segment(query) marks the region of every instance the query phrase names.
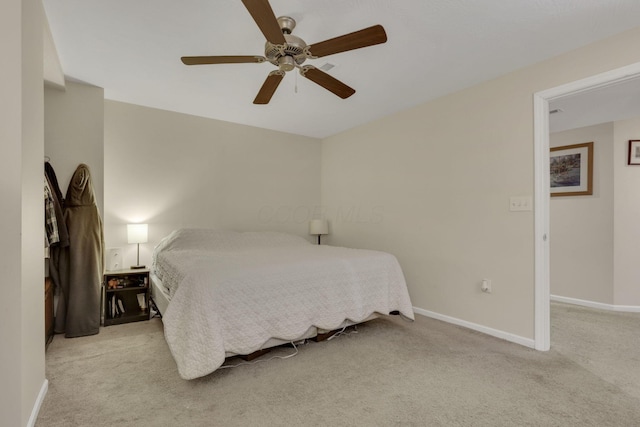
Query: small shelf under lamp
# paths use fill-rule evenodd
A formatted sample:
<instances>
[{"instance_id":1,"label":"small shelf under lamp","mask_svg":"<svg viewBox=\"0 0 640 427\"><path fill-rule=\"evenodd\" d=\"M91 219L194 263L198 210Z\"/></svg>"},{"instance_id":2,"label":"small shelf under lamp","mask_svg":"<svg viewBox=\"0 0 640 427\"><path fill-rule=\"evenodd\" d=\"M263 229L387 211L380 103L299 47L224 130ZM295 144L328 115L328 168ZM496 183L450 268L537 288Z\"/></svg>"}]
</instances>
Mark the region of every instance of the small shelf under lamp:
<instances>
[{"instance_id":1,"label":"small shelf under lamp","mask_svg":"<svg viewBox=\"0 0 640 427\"><path fill-rule=\"evenodd\" d=\"M128 244L137 244L137 261L136 265L132 266L131 265L131 269L142 269L146 267L144 265L140 265L139 258L139 249L140 243L146 243L148 240L148 224L128 224L127 227Z\"/></svg>"},{"instance_id":2,"label":"small shelf under lamp","mask_svg":"<svg viewBox=\"0 0 640 427\"><path fill-rule=\"evenodd\" d=\"M315 219L310 221L309 226L309 235L318 235L318 245L322 244L321 243L321 235L325 235L329 234L328 225L328 221L319 219Z\"/></svg>"}]
</instances>

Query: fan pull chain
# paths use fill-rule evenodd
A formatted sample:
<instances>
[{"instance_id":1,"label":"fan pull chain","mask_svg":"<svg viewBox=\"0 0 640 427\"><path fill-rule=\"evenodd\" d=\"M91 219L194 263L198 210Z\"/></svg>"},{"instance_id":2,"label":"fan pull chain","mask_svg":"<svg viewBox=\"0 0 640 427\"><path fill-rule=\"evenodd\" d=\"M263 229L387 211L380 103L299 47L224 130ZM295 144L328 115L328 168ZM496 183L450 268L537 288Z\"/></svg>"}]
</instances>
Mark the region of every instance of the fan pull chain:
<instances>
[{"instance_id":1,"label":"fan pull chain","mask_svg":"<svg viewBox=\"0 0 640 427\"><path fill-rule=\"evenodd\" d=\"M298 87L297 83L298 79L297 77L298 73L295 73L295 78L294 93L298 94Z\"/></svg>"}]
</instances>

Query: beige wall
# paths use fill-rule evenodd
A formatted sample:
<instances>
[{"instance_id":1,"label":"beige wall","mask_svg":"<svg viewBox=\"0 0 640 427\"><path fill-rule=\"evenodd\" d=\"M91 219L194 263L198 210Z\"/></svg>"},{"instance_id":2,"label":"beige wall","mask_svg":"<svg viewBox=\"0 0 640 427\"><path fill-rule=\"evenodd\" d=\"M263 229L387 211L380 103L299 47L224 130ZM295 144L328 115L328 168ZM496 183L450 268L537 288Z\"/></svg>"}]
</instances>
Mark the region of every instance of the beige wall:
<instances>
[{"instance_id":1,"label":"beige wall","mask_svg":"<svg viewBox=\"0 0 640 427\"><path fill-rule=\"evenodd\" d=\"M637 284L640 280L638 268L640 229L637 219L640 215L640 200L637 195L640 184L640 167L627 165L628 141L640 136L640 118L626 120L551 134L550 143L552 147L582 142L594 141L594 196L561 197L551 198L551 293L556 296L582 300L614 306L618 309L640 308L640 291Z\"/></svg>"},{"instance_id":2,"label":"beige wall","mask_svg":"<svg viewBox=\"0 0 640 427\"><path fill-rule=\"evenodd\" d=\"M96 203L101 214L104 212L104 196L103 182L104 158L103 154L104 138L103 118L104 114L104 89L89 85L67 81L65 91L45 86L45 154L50 157L51 163L56 173L61 191L65 195L71 178L79 164L84 163L89 167L92 177L96 198Z\"/></svg>"},{"instance_id":3,"label":"beige wall","mask_svg":"<svg viewBox=\"0 0 640 427\"><path fill-rule=\"evenodd\" d=\"M613 228L614 219L613 206L614 190L613 167L613 141L614 123L606 123L598 125L550 134L550 147L554 147L589 142L594 142L593 196L552 197L550 201L550 261L551 291L552 295L613 305L614 288L613 271Z\"/></svg>"},{"instance_id":4,"label":"beige wall","mask_svg":"<svg viewBox=\"0 0 640 427\"><path fill-rule=\"evenodd\" d=\"M39 401L46 389L44 373L44 314L43 279L44 273L43 250L44 235L43 218L43 183L42 160L43 156L42 31L43 12L41 3L36 0L7 0L0 5L0 51L3 59L2 78L0 82L0 136L1 147L0 166L1 197L0 212L0 231L3 237L0 260L2 275L2 297L5 303L0 315L0 385L0 411L3 425L25 426L32 422Z\"/></svg>"},{"instance_id":5,"label":"beige wall","mask_svg":"<svg viewBox=\"0 0 640 427\"><path fill-rule=\"evenodd\" d=\"M216 227L240 230L274 230L290 232L308 238L308 221L320 205L320 140L112 101L105 101L105 235L107 247L122 247L125 254L124 265L135 262L135 246L126 243L126 224L130 222L149 222L149 243L140 246L141 263L150 264L151 252L155 244L172 230L179 227Z\"/></svg>"},{"instance_id":6,"label":"beige wall","mask_svg":"<svg viewBox=\"0 0 640 427\"><path fill-rule=\"evenodd\" d=\"M0 5L0 51L6 63L3 67L3 77L0 81L0 97L3 101L0 105L0 137L2 154L0 158L0 179L3 202L0 206L0 230L3 236L3 244L0 248L1 255L0 260L3 274L2 284L3 300L15 302L7 305L0 313L0 339L3 344L0 353L0 381L3 385L0 389L0 412L7 424L19 426L22 424L21 404L22 398L21 358L22 352L21 343L22 303L21 275L22 253L15 248L21 248L21 208L22 200L21 177L22 126L21 61L21 1L11 0Z\"/></svg>"},{"instance_id":7,"label":"beige wall","mask_svg":"<svg viewBox=\"0 0 640 427\"><path fill-rule=\"evenodd\" d=\"M44 126L43 71L43 46L42 23L45 18L42 3L38 0L22 1L23 14L22 19L23 48L22 67L22 175L22 321L21 325L22 345L22 425L27 424L37 413L34 405L42 395L45 380L44 353L44 251L43 247L44 237L43 167L44 147L43 140Z\"/></svg>"},{"instance_id":8,"label":"beige wall","mask_svg":"<svg viewBox=\"0 0 640 427\"><path fill-rule=\"evenodd\" d=\"M640 306L640 272L638 268L640 256L640 227L638 223L640 216L640 166L627 166L628 141L632 139L640 139L640 118L615 122L614 132L614 173L615 185L614 208L614 280L615 284L614 295L614 304L624 306Z\"/></svg>"},{"instance_id":9,"label":"beige wall","mask_svg":"<svg viewBox=\"0 0 640 427\"><path fill-rule=\"evenodd\" d=\"M323 143L322 201L333 228L329 243L387 250L397 255L404 270L414 305L422 309L527 339L534 339L534 315L533 212L509 212L509 196L533 194L533 93L640 61L640 28L507 75L326 139ZM493 294L484 294L479 291L481 278L493 279ZM361 219L337 214L355 206L366 214ZM366 212L376 212L375 220L367 219Z\"/></svg>"}]
</instances>

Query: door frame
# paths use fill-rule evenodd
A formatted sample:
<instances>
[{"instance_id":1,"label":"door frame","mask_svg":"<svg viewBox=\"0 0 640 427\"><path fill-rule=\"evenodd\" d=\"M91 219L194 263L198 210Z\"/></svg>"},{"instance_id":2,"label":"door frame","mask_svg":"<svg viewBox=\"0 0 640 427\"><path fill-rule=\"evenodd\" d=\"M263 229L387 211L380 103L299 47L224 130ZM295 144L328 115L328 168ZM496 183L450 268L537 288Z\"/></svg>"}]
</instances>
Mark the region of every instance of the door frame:
<instances>
[{"instance_id":1,"label":"door frame","mask_svg":"<svg viewBox=\"0 0 640 427\"><path fill-rule=\"evenodd\" d=\"M550 350L550 275L549 264L550 260L549 243L551 237L549 233L550 217L549 164L549 102L567 96L623 82L640 76L640 62L545 90L534 93L533 98L534 122L534 271L534 346L536 350L546 351Z\"/></svg>"}]
</instances>

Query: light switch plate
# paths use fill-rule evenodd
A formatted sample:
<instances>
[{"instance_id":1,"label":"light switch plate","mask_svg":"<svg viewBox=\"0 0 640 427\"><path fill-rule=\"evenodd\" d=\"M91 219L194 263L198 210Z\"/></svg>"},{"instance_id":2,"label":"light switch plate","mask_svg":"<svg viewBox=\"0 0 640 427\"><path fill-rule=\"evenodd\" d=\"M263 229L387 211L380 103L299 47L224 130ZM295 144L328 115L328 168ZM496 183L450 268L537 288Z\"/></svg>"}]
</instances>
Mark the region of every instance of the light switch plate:
<instances>
[{"instance_id":1,"label":"light switch plate","mask_svg":"<svg viewBox=\"0 0 640 427\"><path fill-rule=\"evenodd\" d=\"M510 196L509 209L511 211L532 211L533 206L532 197L530 196Z\"/></svg>"}]
</instances>

